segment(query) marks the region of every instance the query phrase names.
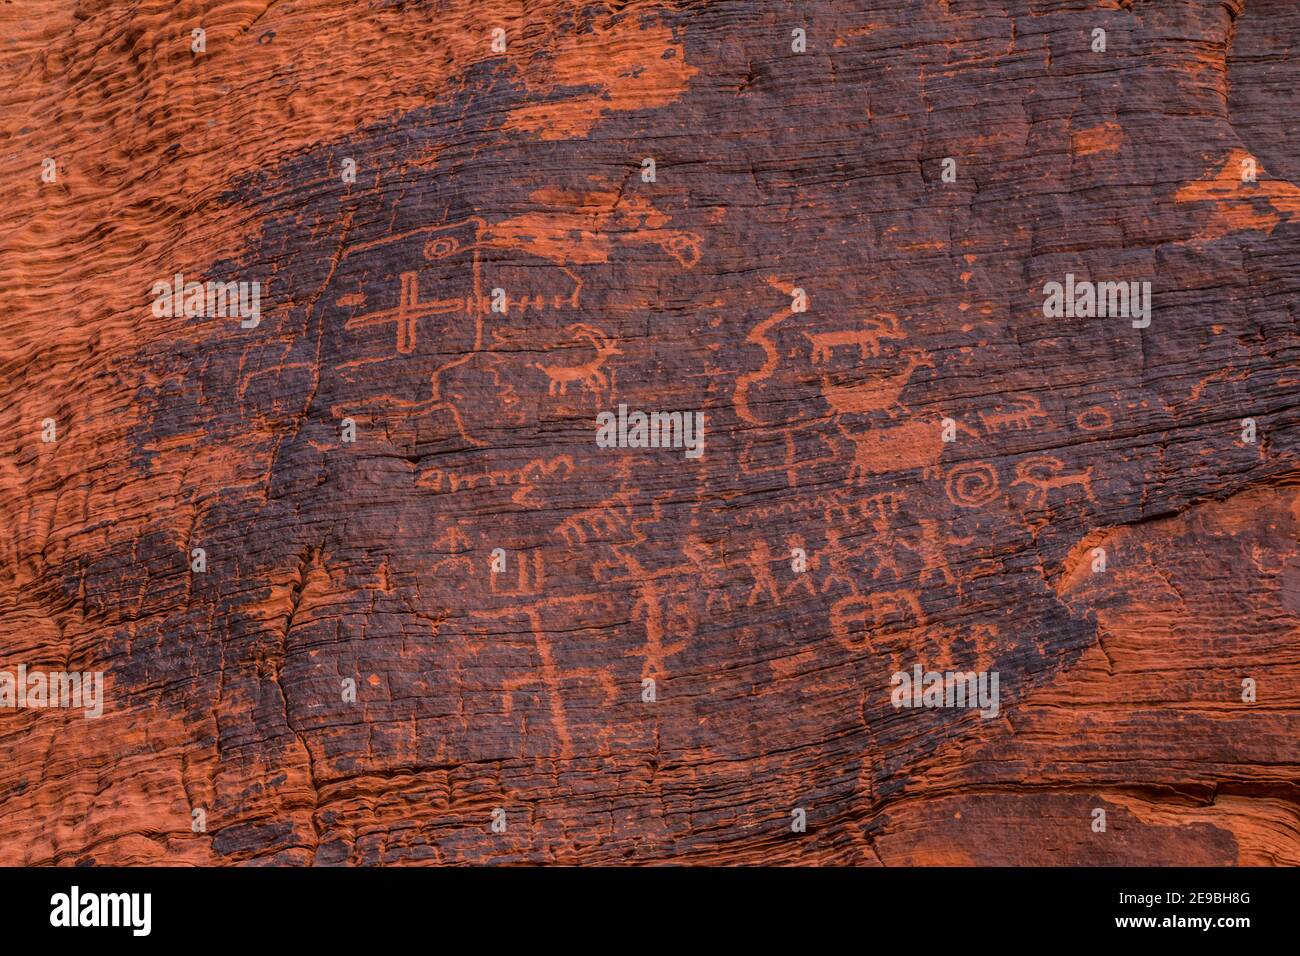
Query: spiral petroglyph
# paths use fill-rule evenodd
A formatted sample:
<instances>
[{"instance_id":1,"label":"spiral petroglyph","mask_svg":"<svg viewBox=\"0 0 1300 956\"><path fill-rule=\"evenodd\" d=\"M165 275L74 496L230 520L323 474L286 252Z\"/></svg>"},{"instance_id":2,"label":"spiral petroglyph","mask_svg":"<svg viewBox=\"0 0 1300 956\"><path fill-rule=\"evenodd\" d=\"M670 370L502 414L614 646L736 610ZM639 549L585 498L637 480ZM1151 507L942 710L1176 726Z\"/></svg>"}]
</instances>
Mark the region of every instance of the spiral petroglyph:
<instances>
[{"instance_id":1,"label":"spiral petroglyph","mask_svg":"<svg viewBox=\"0 0 1300 956\"><path fill-rule=\"evenodd\" d=\"M992 464L981 462L975 462L956 466L949 471L945 479L945 488L948 498L952 503L965 508L973 508L984 507L998 498L1000 492L998 473Z\"/></svg>"}]
</instances>

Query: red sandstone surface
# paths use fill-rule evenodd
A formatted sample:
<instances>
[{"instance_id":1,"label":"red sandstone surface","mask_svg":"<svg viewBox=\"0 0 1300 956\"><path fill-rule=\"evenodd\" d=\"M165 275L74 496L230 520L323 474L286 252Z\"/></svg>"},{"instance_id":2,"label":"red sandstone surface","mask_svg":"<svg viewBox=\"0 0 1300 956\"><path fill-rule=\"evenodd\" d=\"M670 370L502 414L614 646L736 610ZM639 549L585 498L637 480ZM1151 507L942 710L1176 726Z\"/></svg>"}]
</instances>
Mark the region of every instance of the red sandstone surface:
<instances>
[{"instance_id":1,"label":"red sandstone surface","mask_svg":"<svg viewBox=\"0 0 1300 956\"><path fill-rule=\"evenodd\" d=\"M17 0L0 10L0 670L103 672L103 712L0 705L0 864L1300 864L1300 171L1296 142L1300 10L1281 0L819 0L797 3L203 0L184 3ZM599 446L596 419L618 409L704 414L704 453ZM1044 316L1044 286L1069 274L1081 281L1151 283L1151 318ZM894 706L892 675L914 668L999 675L999 709ZM260 320L156 313L154 287L179 273L187 281L260 282Z\"/></svg>"}]
</instances>

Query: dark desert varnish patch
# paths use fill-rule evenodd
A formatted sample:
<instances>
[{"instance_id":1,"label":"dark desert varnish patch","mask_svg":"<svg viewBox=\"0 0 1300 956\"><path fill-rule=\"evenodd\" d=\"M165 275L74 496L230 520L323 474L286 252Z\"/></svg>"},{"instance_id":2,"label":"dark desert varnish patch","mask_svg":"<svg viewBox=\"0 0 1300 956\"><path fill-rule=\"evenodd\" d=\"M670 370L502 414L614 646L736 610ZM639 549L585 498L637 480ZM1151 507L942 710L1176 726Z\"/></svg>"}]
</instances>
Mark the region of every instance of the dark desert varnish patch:
<instances>
[{"instance_id":1,"label":"dark desert varnish patch","mask_svg":"<svg viewBox=\"0 0 1300 956\"><path fill-rule=\"evenodd\" d=\"M121 707L86 731L22 725L1 820L20 862L1079 862L1294 860L1267 799L1287 765L1289 696L1241 713L1239 677L1287 688L1288 630L1271 596L1295 552L1282 527L1294 508L1294 276L1300 251L1289 212L1210 187L1239 146L1202 76L1204 50L1227 50L1228 14L1189 3L997 18L932 7L859 11L828 1L802 10L810 52L792 56L785 5L631 6L619 14L545 6L534 55L466 57L421 105L406 98L425 68L397 48L375 87L395 103L219 183L221 221L245 223L247 242L199 264L204 280L265 279L261 321L147 326L149 281L174 269L149 261L131 323L89 317L114 374L78 377L78 360L21 354L21 432L69 367L86 400L50 412L71 426L40 469L25 444L5 467L16 616L10 637L107 668ZM1158 274L1159 324L1055 322L1042 316L1042 278L1084 270L1093 275ZM593 417L617 405L705 414L709 451L698 460L597 447ZM939 671L999 673L1000 715L890 704L890 675L921 662ZM248 93L234 76L234 119L296 131L292 93ZM308 61L307 10L271 11L263 54ZM380 26L428 27L432 11L410 3L377 11ZM1079 544L1114 534L1107 576L1092 577ZM1238 788L1239 801L1183 800L1189 781ZM1102 802L1123 841L1093 839L1088 813ZM1086 50L1097 17L1111 30L1106 70ZM442 15L487 44L487 25L460 7ZM1272 487L1268 500L1218 513L1210 503ZM338 53L381 35L335 23ZM132 209L169 208L188 192L169 180L166 192ZM1252 448L1235 437L1249 413L1266 439ZM32 832L53 805L73 807L62 825ZM186 569L192 547L209 556L202 576ZM790 833L792 808L807 809L808 832ZM955 183L938 172L946 156L959 156ZM1232 619L1192 626L1225 605Z\"/></svg>"}]
</instances>

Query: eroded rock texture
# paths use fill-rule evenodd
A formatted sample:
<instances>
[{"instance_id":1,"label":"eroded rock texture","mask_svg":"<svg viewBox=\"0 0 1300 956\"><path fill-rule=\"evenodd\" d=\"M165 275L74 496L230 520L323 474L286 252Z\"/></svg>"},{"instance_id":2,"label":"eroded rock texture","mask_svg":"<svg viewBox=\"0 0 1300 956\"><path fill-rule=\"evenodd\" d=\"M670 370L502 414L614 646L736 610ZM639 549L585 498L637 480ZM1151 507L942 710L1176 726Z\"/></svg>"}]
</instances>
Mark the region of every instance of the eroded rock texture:
<instances>
[{"instance_id":1,"label":"eroded rock texture","mask_svg":"<svg viewBox=\"0 0 1300 956\"><path fill-rule=\"evenodd\" d=\"M5 200L0 247L0 667L106 672L105 712L0 707L0 863L1300 863L1300 412L1300 164L1295 145L1300 13L1284 0L810 0L806 2L68 2L23 1L0 8L0 138ZM705 413L705 452L597 447L595 417L618 408ZM1000 712L892 706L891 675L915 667L999 674ZM1044 317L1044 283L1077 280L1151 282L1151 319ZM153 315L154 282L261 281L261 320Z\"/></svg>"}]
</instances>

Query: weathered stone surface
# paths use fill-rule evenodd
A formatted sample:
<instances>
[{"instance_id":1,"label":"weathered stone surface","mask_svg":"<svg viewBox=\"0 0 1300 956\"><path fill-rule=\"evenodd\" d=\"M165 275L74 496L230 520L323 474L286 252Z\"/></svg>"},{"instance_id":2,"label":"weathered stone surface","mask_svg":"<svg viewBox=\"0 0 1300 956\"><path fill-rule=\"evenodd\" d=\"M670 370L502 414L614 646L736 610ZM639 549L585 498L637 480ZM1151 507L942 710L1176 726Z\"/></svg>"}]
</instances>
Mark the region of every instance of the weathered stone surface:
<instances>
[{"instance_id":1,"label":"weathered stone surface","mask_svg":"<svg viewBox=\"0 0 1300 956\"><path fill-rule=\"evenodd\" d=\"M0 145L6 194L0 260L0 667L106 672L105 712L0 708L0 863L1300 863L1300 369L1300 161L1294 148L1300 12L1281 0L777 3L215 2L186 6L26 1L0 10ZM618 408L705 413L705 454L597 447L595 417ZM893 707L890 675L914 667L999 674L1000 712ZM153 315L153 283L186 279L262 282L261 323ZM1043 286L1078 279L1152 283L1150 326L1123 318L1045 318Z\"/></svg>"}]
</instances>

